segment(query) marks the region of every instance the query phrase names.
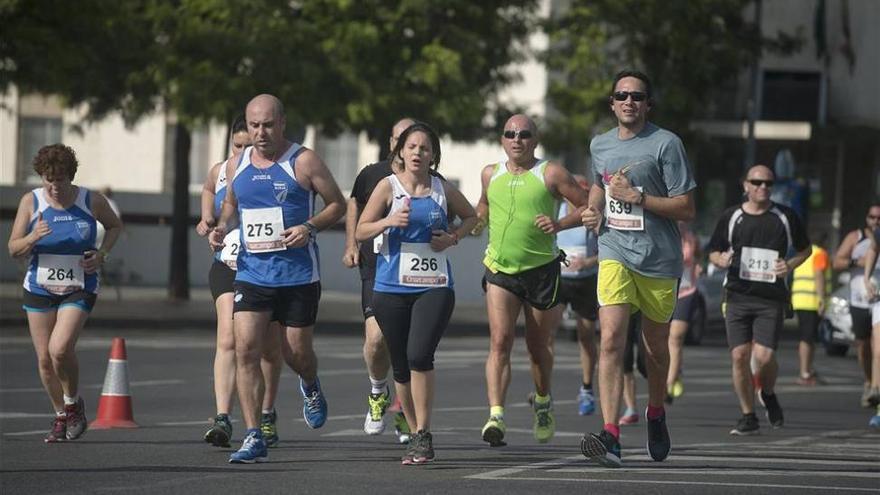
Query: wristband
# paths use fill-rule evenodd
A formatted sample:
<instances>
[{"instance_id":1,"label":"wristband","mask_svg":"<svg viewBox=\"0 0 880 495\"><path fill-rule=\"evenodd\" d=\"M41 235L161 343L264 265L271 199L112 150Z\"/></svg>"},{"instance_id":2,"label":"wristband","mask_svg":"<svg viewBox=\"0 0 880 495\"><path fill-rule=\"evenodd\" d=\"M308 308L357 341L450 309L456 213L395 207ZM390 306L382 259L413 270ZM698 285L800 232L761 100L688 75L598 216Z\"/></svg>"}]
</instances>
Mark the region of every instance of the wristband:
<instances>
[{"instance_id":1,"label":"wristband","mask_svg":"<svg viewBox=\"0 0 880 495\"><path fill-rule=\"evenodd\" d=\"M307 221L302 224L302 225L306 227L309 233L309 235L310 239L314 239L318 231L316 226L308 221Z\"/></svg>"},{"instance_id":2,"label":"wristband","mask_svg":"<svg viewBox=\"0 0 880 495\"><path fill-rule=\"evenodd\" d=\"M454 231L449 234L453 237L454 240L453 245L457 245L460 239L456 231Z\"/></svg>"},{"instance_id":3,"label":"wristband","mask_svg":"<svg viewBox=\"0 0 880 495\"><path fill-rule=\"evenodd\" d=\"M642 191L640 191L640 195L638 200L635 204L640 206L644 204L645 198L645 193Z\"/></svg>"}]
</instances>

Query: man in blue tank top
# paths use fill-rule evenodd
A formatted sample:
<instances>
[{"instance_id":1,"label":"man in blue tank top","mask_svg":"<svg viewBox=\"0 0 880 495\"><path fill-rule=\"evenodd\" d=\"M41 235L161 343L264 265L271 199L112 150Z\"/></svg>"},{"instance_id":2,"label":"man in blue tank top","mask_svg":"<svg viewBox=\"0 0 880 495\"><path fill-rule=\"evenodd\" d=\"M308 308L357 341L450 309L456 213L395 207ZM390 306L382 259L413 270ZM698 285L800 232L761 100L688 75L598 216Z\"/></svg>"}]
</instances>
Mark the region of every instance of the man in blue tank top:
<instances>
[{"instance_id":1,"label":"man in blue tank top","mask_svg":"<svg viewBox=\"0 0 880 495\"><path fill-rule=\"evenodd\" d=\"M246 108L246 119L253 146L246 149L238 160L227 163L227 194L217 226L211 234L211 245L221 249L228 223L237 210L241 229L234 298L234 333L236 341L236 378L243 417L248 431L241 448L230 457L230 463L252 463L267 459L266 443L260 430L260 405L265 384L260 369L262 346L271 321L278 321L285 327L284 356L289 366L300 375L300 386L304 399L303 415L309 428L320 428L326 420L327 408L317 375L317 360L311 342L320 294L318 248L315 234L337 222L345 212L344 199L335 181L320 157L313 151L284 139L285 117L282 103L275 96L264 94L251 99ZM315 193L321 196L326 207L314 215Z\"/></svg>"}]
</instances>

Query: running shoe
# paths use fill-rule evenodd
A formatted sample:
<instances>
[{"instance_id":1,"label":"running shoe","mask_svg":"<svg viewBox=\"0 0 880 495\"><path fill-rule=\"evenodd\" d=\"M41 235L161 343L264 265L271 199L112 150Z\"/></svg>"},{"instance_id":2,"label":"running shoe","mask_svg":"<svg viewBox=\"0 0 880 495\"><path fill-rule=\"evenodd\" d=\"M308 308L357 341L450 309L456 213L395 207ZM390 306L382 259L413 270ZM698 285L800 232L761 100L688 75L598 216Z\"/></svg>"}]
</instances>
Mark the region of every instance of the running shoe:
<instances>
[{"instance_id":1,"label":"running shoe","mask_svg":"<svg viewBox=\"0 0 880 495\"><path fill-rule=\"evenodd\" d=\"M683 395L684 390L683 383L680 379L677 379L672 385L669 390L669 395L674 398L678 398Z\"/></svg>"},{"instance_id":2,"label":"running shoe","mask_svg":"<svg viewBox=\"0 0 880 495\"><path fill-rule=\"evenodd\" d=\"M627 408L622 416L620 417L618 421L620 425L633 425L639 422L639 414L633 409Z\"/></svg>"},{"instance_id":3,"label":"running shoe","mask_svg":"<svg viewBox=\"0 0 880 495\"><path fill-rule=\"evenodd\" d=\"M646 410L647 436L647 449L653 460L658 462L665 460L668 456L671 449L671 442L666 422L666 413L655 419L648 418Z\"/></svg>"},{"instance_id":4,"label":"running shoe","mask_svg":"<svg viewBox=\"0 0 880 495\"><path fill-rule=\"evenodd\" d=\"M267 447L274 447L279 441L276 424L277 416L275 409L273 408L271 412L262 414L261 419L260 429Z\"/></svg>"},{"instance_id":5,"label":"running shoe","mask_svg":"<svg viewBox=\"0 0 880 495\"><path fill-rule=\"evenodd\" d=\"M603 429L599 434L591 433L583 437L581 441L581 450L584 456L590 460L599 463L601 466L611 468L618 468L622 466L621 457L621 449L619 440L610 433Z\"/></svg>"},{"instance_id":6,"label":"running shoe","mask_svg":"<svg viewBox=\"0 0 880 495\"><path fill-rule=\"evenodd\" d=\"M547 443L553 438L555 431L555 419L553 413L552 398L547 403L540 404L536 401L533 406L534 410L534 414L533 431L535 439L540 443Z\"/></svg>"},{"instance_id":7,"label":"running shoe","mask_svg":"<svg viewBox=\"0 0 880 495\"><path fill-rule=\"evenodd\" d=\"M595 397L592 390L588 390L581 386L579 390L577 401L578 401L578 414L582 416L591 415L595 412Z\"/></svg>"},{"instance_id":8,"label":"running shoe","mask_svg":"<svg viewBox=\"0 0 880 495\"><path fill-rule=\"evenodd\" d=\"M806 375L800 374L796 380L796 384L802 386L817 386L820 382L817 374L814 370Z\"/></svg>"},{"instance_id":9,"label":"running shoe","mask_svg":"<svg viewBox=\"0 0 880 495\"><path fill-rule=\"evenodd\" d=\"M86 431L88 424L85 414L84 402L82 398L80 397L75 404L65 405L66 423L66 438L69 440L74 440L78 438Z\"/></svg>"},{"instance_id":10,"label":"running shoe","mask_svg":"<svg viewBox=\"0 0 880 495\"><path fill-rule=\"evenodd\" d=\"M869 421L868 425L872 428L880 428L880 406L878 406L875 412L875 414Z\"/></svg>"},{"instance_id":11,"label":"running shoe","mask_svg":"<svg viewBox=\"0 0 880 495\"><path fill-rule=\"evenodd\" d=\"M482 429L481 435L483 440L493 447L505 446L507 444L503 441L506 431L506 427L503 418L498 416L490 416L490 417Z\"/></svg>"},{"instance_id":12,"label":"running shoe","mask_svg":"<svg viewBox=\"0 0 880 495\"><path fill-rule=\"evenodd\" d=\"M868 407L874 408L880 405L880 388L876 387L871 388L867 399Z\"/></svg>"},{"instance_id":13,"label":"running shoe","mask_svg":"<svg viewBox=\"0 0 880 495\"><path fill-rule=\"evenodd\" d=\"M227 414L218 414L214 418L211 426L204 436L204 441L218 447L229 447L232 433L232 426Z\"/></svg>"},{"instance_id":14,"label":"running shoe","mask_svg":"<svg viewBox=\"0 0 880 495\"><path fill-rule=\"evenodd\" d=\"M748 414L744 414L740 419L734 429L731 430L729 434L736 436L746 436L759 434L760 428L757 417L753 412Z\"/></svg>"},{"instance_id":15,"label":"running shoe","mask_svg":"<svg viewBox=\"0 0 880 495\"><path fill-rule=\"evenodd\" d=\"M861 407L867 408L871 407L870 402L871 392L872 394L872 389L869 383L865 383L863 386L863 392L861 396L860 403Z\"/></svg>"},{"instance_id":16,"label":"running shoe","mask_svg":"<svg viewBox=\"0 0 880 495\"><path fill-rule=\"evenodd\" d=\"M268 450L265 442L259 429L250 430L244 439L241 448L230 456L229 463L247 464L265 461L268 457Z\"/></svg>"},{"instance_id":17,"label":"running shoe","mask_svg":"<svg viewBox=\"0 0 880 495\"><path fill-rule=\"evenodd\" d=\"M303 396L303 416L308 427L312 429L316 429L322 427L326 421L327 417L327 403L321 388L319 379L316 377L311 391L307 392L301 378L300 381L300 389Z\"/></svg>"},{"instance_id":18,"label":"running shoe","mask_svg":"<svg viewBox=\"0 0 880 495\"><path fill-rule=\"evenodd\" d=\"M401 444L407 444L411 442L412 434L403 412L398 410L393 419L393 423L395 428L395 432Z\"/></svg>"},{"instance_id":19,"label":"running shoe","mask_svg":"<svg viewBox=\"0 0 880 495\"><path fill-rule=\"evenodd\" d=\"M401 460L401 465L409 465L413 464L413 459L415 455L419 445L419 432L411 435L411 437L408 443L407 449Z\"/></svg>"},{"instance_id":20,"label":"running shoe","mask_svg":"<svg viewBox=\"0 0 880 495\"><path fill-rule=\"evenodd\" d=\"M412 452L411 463L413 465L423 465L434 461L435 457L432 441L432 434L421 429L416 435L417 441L415 442L415 447Z\"/></svg>"},{"instance_id":21,"label":"running shoe","mask_svg":"<svg viewBox=\"0 0 880 495\"><path fill-rule=\"evenodd\" d=\"M778 399L776 394L768 395L762 389L759 394L759 401L766 409L766 415L770 425L774 428L779 428L783 426L784 422L783 410L779 404Z\"/></svg>"},{"instance_id":22,"label":"running shoe","mask_svg":"<svg viewBox=\"0 0 880 495\"><path fill-rule=\"evenodd\" d=\"M53 419L52 428L44 439L45 443L52 443L66 441L66 417L62 415L58 415Z\"/></svg>"},{"instance_id":23,"label":"running shoe","mask_svg":"<svg viewBox=\"0 0 880 495\"><path fill-rule=\"evenodd\" d=\"M385 392L368 395L368 410L365 418L364 427L365 433L369 435L378 435L383 433L386 427L384 419L384 415L391 403L390 396L390 388L386 387Z\"/></svg>"}]
</instances>

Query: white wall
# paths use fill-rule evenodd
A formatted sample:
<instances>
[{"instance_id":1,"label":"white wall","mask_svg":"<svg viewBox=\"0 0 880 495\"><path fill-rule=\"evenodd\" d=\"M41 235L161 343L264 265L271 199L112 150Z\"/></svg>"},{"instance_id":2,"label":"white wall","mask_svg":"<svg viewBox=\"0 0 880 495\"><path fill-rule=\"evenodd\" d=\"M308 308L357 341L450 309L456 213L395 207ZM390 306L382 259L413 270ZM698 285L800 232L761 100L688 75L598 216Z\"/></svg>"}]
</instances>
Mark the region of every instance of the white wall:
<instances>
[{"instance_id":1,"label":"white wall","mask_svg":"<svg viewBox=\"0 0 880 495\"><path fill-rule=\"evenodd\" d=\"M16 168L18 125L18 121L17 117L19 100L17 91L13 86L8 93L0 94L0 185L14 185Z\"/></svg>"}]
</instances>

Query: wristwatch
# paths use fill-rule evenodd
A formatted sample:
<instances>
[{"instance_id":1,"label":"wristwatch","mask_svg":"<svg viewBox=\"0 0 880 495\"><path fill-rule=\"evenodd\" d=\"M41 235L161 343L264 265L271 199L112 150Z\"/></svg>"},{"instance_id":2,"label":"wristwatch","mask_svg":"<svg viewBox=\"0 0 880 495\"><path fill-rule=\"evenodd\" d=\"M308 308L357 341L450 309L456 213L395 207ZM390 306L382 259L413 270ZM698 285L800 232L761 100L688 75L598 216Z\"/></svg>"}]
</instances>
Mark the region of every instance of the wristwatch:
<instances>
[{"instance_id":1,"label":"wristwatch","mask_svg":"<svg viewBox=\"0 0 880 495\"><path fill-rule=\"evenodd\" d=\"M317 227L311 223L307 221L302 224L302 225L306 227L309 233L309 235L310 239L314 240L318 231Z\"/></svg>"}]
</instances>

